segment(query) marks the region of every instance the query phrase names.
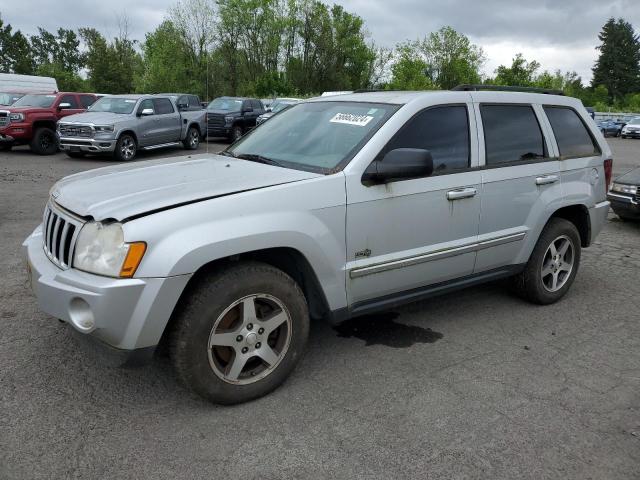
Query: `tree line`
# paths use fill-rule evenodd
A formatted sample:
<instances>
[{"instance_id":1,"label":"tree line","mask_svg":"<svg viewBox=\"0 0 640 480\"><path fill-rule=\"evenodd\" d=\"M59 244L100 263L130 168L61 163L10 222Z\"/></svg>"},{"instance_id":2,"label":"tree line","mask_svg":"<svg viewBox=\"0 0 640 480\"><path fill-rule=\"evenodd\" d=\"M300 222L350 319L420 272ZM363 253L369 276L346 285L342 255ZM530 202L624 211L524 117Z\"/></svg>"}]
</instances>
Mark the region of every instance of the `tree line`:
<instances>
[{"instance_id":1,"label":"tree line","mask_svg":"<svg viewBox=\"0 0 640 480\"><path fill-rule=\"evenodd\" d=\"M4 22L0 11L0 72L53 76L62 90L81 90L103 93L162 92L174 91L195 93L208 100L221 95L308 96L327 91L377 88L402 90L447 89L462 83L478 83L540 87L562 90L598 110L615 109L640 111L640 41L631 24L621 19L608 19L599 35L599 56L594 66L592 82L586 86L576 72L544 71L539 63L516 53L510 65L501 65L488 77L482 73L487 58L482 48L451 27L444 27L417 40L401 42L392 49L377 46L370 38L362 18L338 5L329 5L316 0L179 0L166 14L162 23L141 41L131 38L129 21L125 15L117 19L118 33L109 38L95 28L59 29L53 33L39 27L37 34L26 35Z\"/></svg>"}]
</instances>

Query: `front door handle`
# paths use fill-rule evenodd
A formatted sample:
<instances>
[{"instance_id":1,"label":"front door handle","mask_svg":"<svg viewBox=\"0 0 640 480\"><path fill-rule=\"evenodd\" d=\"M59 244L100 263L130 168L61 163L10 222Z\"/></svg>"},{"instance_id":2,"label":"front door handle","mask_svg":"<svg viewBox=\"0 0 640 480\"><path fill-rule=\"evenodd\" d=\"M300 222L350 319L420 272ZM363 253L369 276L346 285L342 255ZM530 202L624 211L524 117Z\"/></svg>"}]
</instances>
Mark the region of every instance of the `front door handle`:
<instances>
[{"instance_id":1,"label":"front door handle","mask_svg":"<svg viewBox=\"0 0 640 480\"><path fill-rule=\"evenodd\" d=\"M477 193L477 190L474 188L464 188L460 189L454 190L447 192L447 200L451 201L457 200L474 197Z\"/></svg>"},{"instance_id":2,"label":"front door handle","mask_svg":"<svg viewBox=\"0 0 640 480\"><path fill-rule=\"evenodd\" d=\"M546 176L541 176L536 178L536 185L546 185L556 183L559 179L560 178L556 175L544 175Z\"/></svg>"}]
</instances>

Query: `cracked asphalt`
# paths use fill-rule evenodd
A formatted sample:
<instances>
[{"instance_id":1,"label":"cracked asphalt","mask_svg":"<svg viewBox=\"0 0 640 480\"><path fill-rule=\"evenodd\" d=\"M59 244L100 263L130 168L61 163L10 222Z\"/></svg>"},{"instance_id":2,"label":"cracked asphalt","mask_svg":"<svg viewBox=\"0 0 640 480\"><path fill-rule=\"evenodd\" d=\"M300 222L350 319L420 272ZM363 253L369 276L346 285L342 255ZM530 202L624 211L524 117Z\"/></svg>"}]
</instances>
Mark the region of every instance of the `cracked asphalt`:
<instances>
[{"instance_id":1,"label":"cracked asphalt","mask_svg":"<svg viewBox=\"0 0 640 480\"><path fill-rule=\"evenodd\" d=\"M335 330L323 323L313 324L308 353L292 377L273 394L248 404L231 407L212 406L178 386L167 359L160 357L147 367L131 370L107 368L82 351L66 326L39 311L27 285L20 244L39 222L50 185L62 176L112 163L105 159L72 160L62 155L38 158L23 148L0 154L0 465L0 479L300 478L575 479L640 479L640 224L620 222L613 214L594 246L584 251L581 269L570 292L562 302L545 308L528 304L509 294L504 282L485 285L408 306L394 312L369 318L376 328L358 321ZM640 163L640 141L611 139L617 175ZM179 148L143 156L185 155ZM210 143L207 148L217 151L222 145Z\"/></svg>"}]
</instances>

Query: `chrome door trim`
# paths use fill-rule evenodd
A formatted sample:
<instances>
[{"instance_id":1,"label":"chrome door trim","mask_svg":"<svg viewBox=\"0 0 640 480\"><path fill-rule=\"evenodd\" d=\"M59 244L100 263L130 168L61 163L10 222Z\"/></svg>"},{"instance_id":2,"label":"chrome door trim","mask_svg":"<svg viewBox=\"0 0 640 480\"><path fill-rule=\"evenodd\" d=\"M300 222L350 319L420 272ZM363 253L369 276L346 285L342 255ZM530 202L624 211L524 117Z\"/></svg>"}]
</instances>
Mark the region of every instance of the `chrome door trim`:
<instances>
[{"instance_id":1,"label":"chrome door trim","mask_svg":"<svg viewBox=\"0 0 640 480\"><path fill-rule=\"evenodd\" d=\"M354 268L350 270L349 274L352 279L395 269L412 266L427 262L438 260L481 250L508 243L519 241L525 238L526 232L521 233L506 235L479 242L475 242L456 247L442 249L427 253L367 266Z\"/></svg>"}]
</instances>

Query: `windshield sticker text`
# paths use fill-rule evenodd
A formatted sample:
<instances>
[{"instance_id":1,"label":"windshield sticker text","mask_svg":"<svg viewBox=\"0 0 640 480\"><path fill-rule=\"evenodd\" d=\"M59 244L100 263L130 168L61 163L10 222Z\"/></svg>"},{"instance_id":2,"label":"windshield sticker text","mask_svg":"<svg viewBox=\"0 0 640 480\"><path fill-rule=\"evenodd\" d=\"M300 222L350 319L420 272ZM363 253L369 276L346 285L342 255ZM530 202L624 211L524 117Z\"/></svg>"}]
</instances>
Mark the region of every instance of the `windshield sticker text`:
<instances>
[{"instance_id":1,"label":"windshield sticker text","mask_svg":"<svg viewBox=\"0 0 640 480\"><path fill-rule=\"evenodd\" d=\"M367 115L358 115L346 113L338 113L329 121L332 123L338 123L359 126L363 127L367 125L374 117Z\"/></svg>"}]
</instances>

